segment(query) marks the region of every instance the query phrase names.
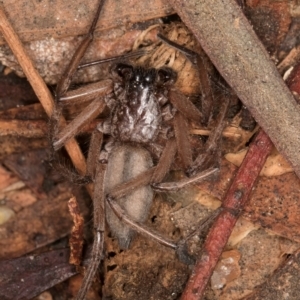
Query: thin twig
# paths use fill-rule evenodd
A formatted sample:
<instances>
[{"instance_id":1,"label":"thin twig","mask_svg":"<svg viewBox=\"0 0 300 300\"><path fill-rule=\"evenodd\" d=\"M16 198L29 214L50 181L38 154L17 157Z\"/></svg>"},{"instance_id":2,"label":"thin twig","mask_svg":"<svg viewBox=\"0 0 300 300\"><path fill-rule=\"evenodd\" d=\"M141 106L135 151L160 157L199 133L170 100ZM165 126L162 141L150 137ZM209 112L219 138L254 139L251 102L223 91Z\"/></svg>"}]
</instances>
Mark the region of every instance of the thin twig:
<instances>
[{"instance_id":1,"label":"thin twig","mask_svg":"<svg viewBox=\"0 0 300 300\"><path fill-rule=\"evenodd\" d=\"M54 101L52 96L48 88L36 69L32 61L26 52L18 36L10 24L7 18L2 6L0 6L0 30L9 46L17 59L25 74L32 87L46 112L49 117L51 116L53 109L54 105ZM85 159L75 139L73 139L64 145L74 165L78 171L82 174L84 174L86 170L86 166Z\"/></svg>"},{"instance_id":2,"label":"thin twig","mask_svg":"<svg viewBox=\"0 0 300 300\"><path fill-rule=\"evenodd\" d=\"M247 202L253 187L264 164L268 155L271 151L273 144L267 135L261 130L256 137L250 146L246 156L225 196L222 207L224 207L216 219L206 239L201 257L198 259L192 274L184 291L181 299L186 300L200 300L207 284L222 252L226 244L236 222Z\"/></svg>"}]
</instances>

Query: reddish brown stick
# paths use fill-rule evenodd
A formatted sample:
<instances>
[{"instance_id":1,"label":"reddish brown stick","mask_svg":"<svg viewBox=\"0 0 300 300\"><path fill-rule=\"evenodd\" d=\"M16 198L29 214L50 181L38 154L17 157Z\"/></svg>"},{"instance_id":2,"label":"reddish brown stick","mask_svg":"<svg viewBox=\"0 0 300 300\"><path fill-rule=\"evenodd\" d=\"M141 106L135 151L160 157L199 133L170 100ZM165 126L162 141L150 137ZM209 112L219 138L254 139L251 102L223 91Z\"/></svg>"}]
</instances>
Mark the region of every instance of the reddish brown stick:
<instances>
[{"instance_id":1,"label":"reddish brown stick","mask_svg":"<svg viewBox=\"0 0 300 300\"><path fill-rule=\"evenodd\" d=\"M225 200L223 202L223 209L215 221L206 239L201 257L197 261L194 269L182 296L181 300L200 300L217 262L226 244L234 226L241 212L248 200L253 187L260 172L272 148L273 144L267 135L261 130L252 143L245 158L236 175L230 187L225 196Z\"/></svg>"}]
</instances>

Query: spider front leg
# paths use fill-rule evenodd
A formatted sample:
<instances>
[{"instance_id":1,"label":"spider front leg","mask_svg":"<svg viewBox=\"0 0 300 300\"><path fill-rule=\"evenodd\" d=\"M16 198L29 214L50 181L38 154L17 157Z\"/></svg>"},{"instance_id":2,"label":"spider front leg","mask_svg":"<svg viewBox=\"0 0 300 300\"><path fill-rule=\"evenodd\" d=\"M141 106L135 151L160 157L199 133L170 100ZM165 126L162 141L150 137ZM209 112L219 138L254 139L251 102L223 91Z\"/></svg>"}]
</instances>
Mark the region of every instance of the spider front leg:
<instances>
[{"instance_id":1,"label":"spider front leg","mask_svg":"<svg viewBox=\"0 0 300 300\"><path fill-rule=\"evenodd\" d=\"M75 52L68 66L62 76L61 79L56 88L55 99L56 101L53 113L50 119L50 137L54 157L55 152L63 146L66 142L77 134L83 126L87 124L97 116L105 108L104 96L112 91L112 82L109 80L92 84L76 90L68 92L69 87L73 77L78 68L80 62L89 46L92 42L94 38L94 31L104 4L104 0L100 0L94 19L88 33L85 38L84 38ZM96 99L85 108L72 122L67 125L66 124L61 117L64 105L71 103L75 103L93 100L91 99ZM82 181L86 184L86 179Z\"/></svg>"},{"instance_id":2,"label":"spider front leg","mask_svg":"<svg viewBox=\"0 0 300 300\"><path fill-rule=\"evenodd\" d=\"M84 91L80 90L78 95L75 94L76 91L72 91L70 97L68 94L64 97L65 101L76 103L80 101L85 101L92 96L96 98L74 119L67 125L63 122L61 117L63 106L61 103L56 103L53 114L50 120L50 138L52 145L53 157L56 156L55 152L61 148L68 140L76 136L84 126L88 124L102 112L106 106L104 99L104 94L111 92L112 87L110 79L105 81L87 86L92 90L88 90L86 86ZM63 173L72 178L74 182L82 184L91 181L87 178L94 172L90 171L93 166L96 159L96 151L99 151L97 144L96 140L93 136L98 136L97 130L92 134L90 150L87 162L87 174L78 174L70 170L64 168L60 168Z\"/></svg>"},{"instance_id":3,"label":"spider front leg","mask_svg":"<svg viewBox=\"0 0 300 300\"><path fill-rule=\"evenodd\" d=\"M185 134L188 130L184 120L192 120L197 123L201 122L205 124L209 121L212 115L212 107L214 103L214 96L210 84L209 76L205 69L205 64L199 54L176 43L168 39L159 33L157 37L165 43L183 53L192 63L198 69L201 85L202 112L200 113L186 97L174 89L169 90L169 97L170 101L183 116L177 115L174 120L175 133L177 136L177 140L180 144L177 148L181 151L180 155L185 169L188 176L197 177L197 173L212 167L214 166L218 166L221 154L219 145L221 140L223 130L226 124L225 120L229 105L229 97L223 97L220 110L216 122L216 124L207 141L203 150L197 155L196 159L192 162L191 153L189 146L188 139Z\"/></svg>"},{"instance_id":4,"label":"spider front leg","mask_svg":"<svg viewBox=\"0 0 300 300\"><path fill-rule=\"evenodd\" d=\"M92 42L94 38L94 34L97 23L101 12L105 1L104 0L100 0L99 4L98 5L96 13L88 33L84 39L82 41L79 46L76 50L68 66L63 74L61 79L56 88L56 98L59 99L64 96L69 88L71 82L74 75L77 70L81 60L85 54L88 48Z\"/></svg>"},{"instance_id":5,"label":"spider front leg","mask_svg":"<svg viewBox=\"0 0 300 300\"><path fill-rule=\"evenodd\" d=\"M189 49L170 40L161 34L157 34L158 38L171 47L179 51L186 56L187 59L197 68L199 76L200 81L201 97L201 108L202 112L201 117L201 123L207 124L211 115L214 101L213 95L211 87L208 72L207 74L205 63L199 54Z\"/></svg>"}]
</instances>

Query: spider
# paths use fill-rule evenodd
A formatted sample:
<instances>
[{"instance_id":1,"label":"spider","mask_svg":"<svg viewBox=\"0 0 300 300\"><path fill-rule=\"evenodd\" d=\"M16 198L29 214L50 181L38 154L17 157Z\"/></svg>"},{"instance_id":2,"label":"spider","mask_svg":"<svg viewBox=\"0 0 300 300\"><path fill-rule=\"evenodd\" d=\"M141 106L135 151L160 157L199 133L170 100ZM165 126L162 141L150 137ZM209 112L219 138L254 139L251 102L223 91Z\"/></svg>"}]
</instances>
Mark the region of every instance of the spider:
<instances>
[{"instance_id":1,"label":"spider","mask_svg":"<svg viewBox=\"0 0 300 300\"><path fill-rule=\"evenodd\" d=\"M73 76L79 66L81 60L92 41L94 32L104 1L100 1L96 14L88 34L77 49L56 90L56 105L50 123L50 134L54 152L60 149L68 140L76 135L84 125L96 118L107 106L111 111L108 119L98 124L91 137L87 162L87 172L84 176L72 175L74 180L81 183L94 183L93 197L94 240L91 256L91 261L86 271L77 299L84 299L103 255L105 224L106 219L112 233L118 240L121 248L128 249L135 231L150 237L165 245L174 249L184 258L182 244L164 238L143 225L152 202L154 191L174 190L207 177L217 172L215 155L217 142L220 138L229 101L223 102L216 128L208 139L206 149L211 159L207 162L207 155L202 154L193 159L191 147L187 133L189 129L188 123L192 121L196 123L205 122L203 115L191 101L177 91L174 85L177 75L172 69L165 67L157 69L135 66L122 62L114 65L111 78L74 91L68 91ZM80 102L94 99L73 121L66 125L61 122L61 116L64 101ZM177 152L183 169L189 177L179 182L162 183L174 160ZM196 53L176 44L159 34L157 38L184 53L198 68L202 64ZM206 82L207 90L206 97L212 97L209 89L208 78L200 78ZM110 136L106 140L103 136Z\"/></svg>"}]
</instances>

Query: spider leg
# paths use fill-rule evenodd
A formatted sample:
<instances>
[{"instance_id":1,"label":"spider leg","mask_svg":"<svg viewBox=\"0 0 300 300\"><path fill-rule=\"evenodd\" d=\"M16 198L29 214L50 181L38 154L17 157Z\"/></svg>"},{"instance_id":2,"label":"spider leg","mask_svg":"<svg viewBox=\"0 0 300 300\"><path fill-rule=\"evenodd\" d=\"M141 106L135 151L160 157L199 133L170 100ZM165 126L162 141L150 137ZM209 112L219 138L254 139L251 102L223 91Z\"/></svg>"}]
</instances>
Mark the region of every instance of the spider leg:
<instances>
[{"instance_id":1,"label":"spider leg","mask_svg":"<svg viewBox=\"0 0 300 300\"><path fill-rule=\"evenodd\" d=\"M189 129L186 120L180 112L177 112L174 118L174 126L175 134L177 145L178 152L182 162L184 169L188 169L192 164L192 151L189 139L188 134Z\"/></svg>"},{"instance_id":2,"label":"spider leg","mask_svg":"<svg viewBox=\"0 0 300 300\"><path fill-rule=\"evenodd\" d=\"M194 161L192 166L187 169L187 175L195 175L197 172L205 170L205 169L214 165L215 167L219 162L221 153L219 147L220 141L222 137L222 133L224 129L226 124L225 119L230 102L228 97L224 97L222 102L221 107L217 120L216 125L211 132L205 146L203 153L200 153Z\"/></svg>"},{"instance_id":3,"label":"spider leg","mask_svg":"<svg viewBox=\"0 0 300 300\"><path fill-rule=\"evenodd\" d=\"M133 221L131 217L127 215L127 214L124 209L122 209L120 205L115 201L117 199L112 198L109 194L106 198L106 200L111 209L113 210L115 214L119 219L137 232L158 242L161 244L171 248L176 249L177 247L176 243L173 241L164 237L157 232L153 231L143 224L139 222Z\"/></svg>"},{"instance_id":4,"label":"spider leg","mask_svg":"<svg viewBox=\"0 0 300 300\"><path fill-rule=\"evenodd\" d=\"M81 60L86 52L86 51L92 42L94 38L94 32L101 12L105 1L101 0L99 4L94 18L91 26L88 33L79 46L73 55L73 56L60 81L56 88L56 99L60 99L63 95L64 96L68 89L70 85L72 78L76 71L79 65Z\"/></svg>"},{"instance_id":5,"label":"spider leg","mask_svg":"<svg viewBox=\"0 0 300 300\"><path fill-rule=\"evenodd\" d=\"M157 34L158 38L171 47L175 48L186 56L197 68L199 74L201 93L202 97L201 101L202 105L202 111L203 115L202 122L207 123L212 111L213 104L214 102L213 95L210 83L209 75L206 70L207 70L205 62L199 54L176 43L172 41L160 34Z\"/></svg>"},{"instance_id":6,"label":"spider leg","mask_svg":"<svg viewBox=\"0 0 300 300\"><path fill-rule=\"evenodd\" d=\"M65 126L59 132L58 129L57 122L59 122L60 117L62 108L60 106L54 110L53 118L51 122L53 125L51 126L55 126L53 130L51 130L52 134L52 144L54 151L59 150L64 144L78 133L85 125L89 123L99 115L104 109L106 105L103 99L97 98L89 104L78 116L67 125Z\"/></svg>"},{"instance_id":7,"label":"spider leg","mask_svg":"<svg viewBox=\"0 0 300 300\"><path fill-rule=\"evenodd\" d=\"M168 96L169 99L172 104L178 111L182 113L186 119L191 120L198 123L203 119L203 115L198 109L186 96L182 94L177 90L173 88L169 91Z\"/></svg>"},{"instance_id":8,"label":"spider leg","mask_svg":"<svg viewBox=\"0 0 300 300\"><path fill-rule=\"evenodd\" d=\"M176 140L173 138L168 140L164 149L161 155L158 163L155 169L150 182L153 183L161 182L169 171L174 160L177 149Z\"/></svg>"},{"instance_id":9,"label":"spider leg","mask_svg":"<svg viewBox=\"0 0 300 300\"><path fill-rule=\"evenodd\" d=\"M71 105L84 103L92 100L100 96L104 96L109 93L112 89L112 81L109 79L105 79L107 80L104 80L93 83L88 84L76 89L68 91L59 100L59 105L65 106L67 105Z\"/></svg>"},{"instance_id":10,"label":"spider leg","mask_svg":"<svg viewBox=\"0 0 300 300\"><path fill-rule=\"evenodd\" d=\"M108 80L90 85L71 92L67 92L73 76L78 68L78 66L87 49L94 39L94 32L105 0L100 0L94 19L88 33L75 52L69 64L61 78L61 79L56 88L56 104L51 118L50 119L50 139L53 147L53 156L55 156L55 151L62 147L67 141L78 133L83 126L95 118L105 107L104 100L96 99L111 92L112 86L111 81ZM71 123L66 126L66 123L61 116L63 107L64 105L72 103L78 103L93 100L91 99L97 98L81 112ZM88 183L87 176L81 176L70 170L66 172L81 183Z\"/></svg>"},{"instance_id":11,"label":"spider leg","mask_svg":"<svg viewBox=\"0 0 300 300\"><path fill-rule=\"evenodd\" d=\"M92 283L98 267L101 261L103 253L104 238L105 224L105 208L104 185L104 179L106 168L106 164L98 163L96 169L93 200L93 205L94 213L93 217L94 223L94 238L91 255L91 259L84 276L82 284L75 300L82 300L86 298L86 294Z\"/></svg>"},{"instance_id":12,"label":"spider leg","mask_svg":"<svg viewBox=\"0 0 300 300\"><path fill-rule=\"evenodd\" d=\"M112 209L118 218L140 234L147 236L155 240L163 245L176 249L178 245L174 242L161 236L159 233L153 231L143 224L132 220L127 214L115 200L122 197L144 184L145 185L150 183L151 179L151 175L154 176L157 166L147 171L130 180L117 186L114 191L110 193L106 196L106 200L108 204ZM187 185L196 181L202 180L215 173L219 169L211 168L199 174L193 178L189 178L190 182L183 182L183 184L179 184L176 188L181 188ZM163 184L156 183L151 184L156 187L163 187L158 189L167 191L172 190L169 188L164 189L164 184L165 184L167 187L168 183L161 183Z\"/></svg>"},{"instance_id":13,"label":"spider leg","mask_svg":"<svg viewBox=\"0 0 300 300\"><path fill-rule=\"evenodd\" d=\"M50 121L50 138L52 145L52 156L55 162L57 156L56 151L60 149L67 142L77 134L84 126L88 124L102 112L106 105L103 99L97 98L89 104L78 116L67 125L63 124L61 125L65 125L61 131L59 131L60 123L66 123L61 121L62 107L61 105L56 106ZM87 168L86 175L79 175L78 173L64 165L57 164L56 167L60 169L61 172L65 174L67 178L71 178L73 182L80 184L85 184L91 182L96 170L93 170L95 164L97 151L100 152L99 142L101 145L102 139L102 135L97 128L92 134L87 163ZM110 89L110 85L100 89L100 97ZM74 95L73 100L83 99ZM101 134L100 138L97 136Z\"/></svg>"},{"instance_id":14,"label":"spider leg","mask_svg":"<svg viewBox=\"0 0 300 300\"><path fill-rule=\"evenodd\" d=\"M115 200L108 195L106 198L108 204L118 218L129 226L137 232L144 236L152 239L163 245L171 248L175 250L177 254L179 259L184 263L189 265L194 264L194 260L189 254L187 250L186 243L187 239L181 240L177 243L163 236L157 232L150 229L143 224L132 220L132 218L126 214L126 213Z\"/></svg>"},{"instance_id":15,"label":"spider leg","mask_svg":"<svg viewBox=\"0 0 300 300\"><path fill-rule=\"evenodd\" d=\"M103 133L101 132L97 129L95 129L92 134L90 142L88 155L87 158L87 171L86 176L90 178L96 178L97 172L97 163L103 140Z\"/></svg>"},{"instance_id":16,"label":"spider leg","mask_svg":"<svg viewBox=\"0 0 300 300\"><path fill-rule=\"evenodd\" d=\"M188 177L176 182L171 182L153 183L152 186L156 191L164 192L167 191L175 191L179 189L183 188L188 185L191 184L207 179L210 176L214 174L220 170L217 168L209 168L191 177Z\"/></svg>"}]
</instances>

